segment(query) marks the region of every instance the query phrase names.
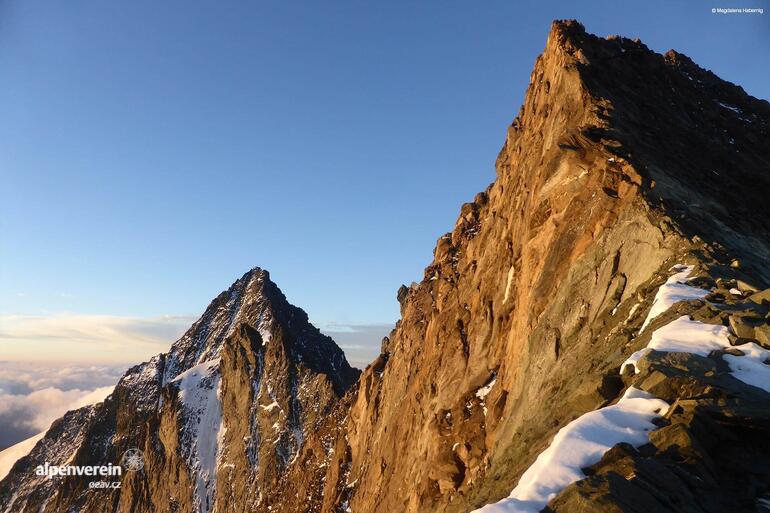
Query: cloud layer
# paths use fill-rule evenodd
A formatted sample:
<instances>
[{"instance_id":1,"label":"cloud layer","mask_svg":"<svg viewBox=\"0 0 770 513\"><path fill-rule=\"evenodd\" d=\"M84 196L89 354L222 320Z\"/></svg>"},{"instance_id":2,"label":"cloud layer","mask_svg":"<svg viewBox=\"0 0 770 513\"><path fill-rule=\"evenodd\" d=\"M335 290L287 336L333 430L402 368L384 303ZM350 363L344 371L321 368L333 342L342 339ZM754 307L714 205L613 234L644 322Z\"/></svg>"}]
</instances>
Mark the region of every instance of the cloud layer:
<instances>
[{"instance_id":1,"label":"cloud layer","mask_svg":"<svg viewBox=\"0 0 770 513\"><path fill-rule=\"evenodd\" d=\"M0 449L7 447L47 429L52 421L60 417L66 412L101 400L108 395L123 372L123 368L96 366L46 366L13 362L0 362Z\"/></svg>"},{"instance_id":2,"label":"cloud layer","mask_svg":"<svg viewBox=\"0 0 770 513\"><path fill-rule=\"evenodd\" d=\"M0 450L47 429L51 422L69 410L101 400L106 396L127 368L169 348L194 321L193 317L173 316L150 318L62 314L51 316L0 316ZM329 324L321 326L322 331L333 338L345 352L352 366L363 368L379 354L381 339L393 328L391 324Z\"/></svg>"},{"instance_id":3,"label":"cloud layer","mask_svg":"<svg viewBox=\"0 0 770 513\"><path fill-rule=\"evenodd\" d=\"M193 317L169 316L146 318L69 314L59 314L48 316L0 315L0 450L47 429L51 422L70 410L101 400L106 396L127 368L169 348L194 321Z\"/></svg>"},{"instance_id":4,"label":"cloud layer","mask_svg":"<svg viewBox=\"0 0 770 513\"><path fill-rule=\"evenodd\" d=\"M337 344L343 349L350 364L355 367L363 369L380 354L381 342L383 337L387 336L394 326L393 324L381 324L330 324L318 326L322 332L334 339Z\"/></svg>"},{"instance_id":5,"label":"cloud layer","mask_svg":"<svg viewBox=\"0 0 770 513\"><path fill-rule=\"evenodd\" d=\"M186 316L166 316L151 318L142 318L70 314L58 314L49 316L32 316L6 315L0 316L0 360L34 361L113 364L117 363L128 364L144 361L153 355L166 350L191 325L195 318Z\"/></svg>"}]
</instances>

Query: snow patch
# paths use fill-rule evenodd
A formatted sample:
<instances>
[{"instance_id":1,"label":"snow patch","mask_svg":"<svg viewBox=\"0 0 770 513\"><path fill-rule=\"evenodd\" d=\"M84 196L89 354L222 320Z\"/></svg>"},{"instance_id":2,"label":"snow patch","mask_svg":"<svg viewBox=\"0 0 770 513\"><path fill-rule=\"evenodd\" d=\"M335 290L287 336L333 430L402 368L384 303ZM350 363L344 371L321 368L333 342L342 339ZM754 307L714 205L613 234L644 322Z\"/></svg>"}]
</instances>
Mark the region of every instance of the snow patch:
<instances>
[{"instance_id":1,"label":"snow patch","mask_svg":"<svg viewBox=\"0 0 770 513\"><path fill-rule=\"evenodd\" d=\"M738 114L742 114L742 110L736 106L725 103L726 102L717 101L717 102L720 106L724 108L732 111Z\"/></svg>"},{"instance_id":2,"label":"snow patch","mask_svg":"<svg viewBox=\"0 0 770 513\"><path fill-rule=\"evenodd\" d=\"M492 379L485 385L475 391L475 395L481 402L482 408L485 417L487 415L488 411L485 401L486 396L489 394L496 383L497 378L496 374L493 373ZM468 408L472 407L472 403Z\"/></svg>"},{"instance_id":3,"label":"snow patch","mask_svg":"<svg viewBox=\"0 0 770 513\"><path fill-rule=\"evenodd\" d=\"M187 455L189 464L195 478L195 509L201 513L209 513L213 510L216 485L216 472L224 435L226 431L222 421L221 400L221 376L219 372L220 359L216 358L199 364L179 374L172 382L177 384L186 422L183 428L183 442L192 445Z\"/></svg>"},{"instance_id":4,"label":"snow patch","mask_svg":"<svg viewBox=\"0 0 770 513\"><path fill-rule=\"evenodd\" d=\"M506 303L509 297L510 292L513 278L514 276L514 266L511 266L507 274L507 279L503 303Z\"/></svg>"},{"instance_id":5,"label":"snow patch","mask_svg":"<svg viewBox=\"0 0 770 513\"><path fill-rule=\"evenodd\" d=\"M279 404L275 401L273 401L273 402L267 405L259 405L262 409L267 411L271 411L276 408L280 408Z\"/></svg>"},{"instance_id":6,"label":"snow patch","mask_svg":"<svg viewBox=\"0 0 770 513\"><path fill-rule=\"evenodd\" d=\"M728 364L731 370L733 376L747 384L760 388L770 393L770 365L763 363L770 358L770 352L755 343L748 343L735 347L745 354L740 356L724 354L723 358Z\"/></svg>"},{"instance_id":7,"label":"snow patch","mask_svg":"<svg viewBox=\"0 0 770 513\"><path fill-rule=\"evenodd\" d=\"M15 463L20 459L28 455L39 441L44 437L45 432L42 432L5 449L0 452L0 481L2 481L8 474Z\"/></svg>"},{"instance_id":8,"label":"snow patch","mask_svg":"<svg viewBox=\"0 0 770 513\"><path fill-rule=\"evenodd\" d=\"M708 356L711 351L731 346L726 336L730 333L726 327L719 325L713 325L691 320L688 316L683 316L654 331L648 346L634 353L622 364L621 369L625 369L626 365L633 365L636 374L640 371L637 366L640 359L652 350L664 352L682 352L696 354L702 356Z\"/></svg>"},{"instance_id":9,"label":"snow patch","mask_svg":"<svg viewBox=\"0 0 770 513\"><path fill-rule=\"evenodd\" d=\"M658 290L655 297L651 308L639 332L644 330L651 321L667 310L677 302L697 299L701 299L707 295L709 291L695 287L690 286L685 283L693 270L693 266L688 266L679 264L672 267L671 270L679 271L670 277Z\"/></svg>"},{"instance_id":10,"label":"snow patch","mask_svg":"<svg viewBox=\"0 0 770 513\"><path fill-rule=\"evenodd\" d=\"M651 421L664 413L670 407L667 403L631 386L616 404L586 413L560 430L549 447L539 455L537 459L522 476L518 484L507 498L473 511L472 513L539 513L549 501L568 485L585 477L581 469L599 461L605 452L618 443L625 442L639 447L649 441L649 432L657 428Z\"/></svg>"},{"instance_id":11,"label":"snow patch","mask_svg":"<svg viewBox=\"0 0 770 513\"><path fill-rule=\"evenodd\" d=\"M491 381L484 386L478 389L475 394L478 399L484 400L486 396L490 393L496 382L497 377L495 376Z\"/></svg>"},{"instance_id":12,"label":"snow patch","mask_svg":"<svg viewBox=\"0 0 770 513\"><path fill-rule=\"evenodd\" d=\"M728 337L729 331L726 327L690 320L687 316L683 316L655 331L648 346L636 352L623 363L622 369L629 365L633 365L636 373L640 372L637 365L641 358L652 350L667 352L681 352L707 356L713 351L731 347ZM733 376L747 384L764 390L770 393L770 365L764 363L770 356L770 352L753 342L734 347L745 354L739 355L724 354L723 358L727 363Z\"/></svg>"}]
</instances>

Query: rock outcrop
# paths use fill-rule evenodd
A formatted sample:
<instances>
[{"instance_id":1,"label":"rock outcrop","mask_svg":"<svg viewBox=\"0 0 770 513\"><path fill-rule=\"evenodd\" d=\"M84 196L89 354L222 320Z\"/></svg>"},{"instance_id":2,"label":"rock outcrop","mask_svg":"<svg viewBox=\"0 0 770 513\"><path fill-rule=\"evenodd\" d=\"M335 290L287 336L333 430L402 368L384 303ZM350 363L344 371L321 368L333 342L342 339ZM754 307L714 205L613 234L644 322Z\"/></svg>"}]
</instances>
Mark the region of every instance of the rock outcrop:
<instances>
[{"instance_id":1,"label":"rock outcrop","mask_svg":"<svg viewBox=\"0 0 770 513\"><path fill-rule=\"evenodd\" d=\"M573 20L553 24L544 52L536 61L526 98L498 156L496 181L462 208L453 230L440 238L421 282L397 290L403 318L382 344L382 353L357 379L337 347L308 324L304 314L288 305L263 272L252 271L219 298L169 353L130 371L103 405L73 413L74 461L115 461L127 447L141 447L147 458L144 472L129 475L120 491L88 492L76 478L38 490L28 476L33 461L56 454L50 435L0 485L0 511L59 511L184 512L465 513L505 498L561 428L588 412L614 404L632 386L673 406L659 417L646 445L616 444L543 507L552 512L674 512L761 511L770 501L769 393L761 387L739 380L729 364L744 344L767 345L770 274L770 106L674 52L658 55L639 42L619 37L597 38ZM705 355L649 350L637 360L638 373L621 368L628 357L650 343L655 331L682 316L727 329L732 345ZM688 285L704 290L701 298L668 304L650 314L656 294L677 263L692 266Z\"/></svg>"}]
</instances>

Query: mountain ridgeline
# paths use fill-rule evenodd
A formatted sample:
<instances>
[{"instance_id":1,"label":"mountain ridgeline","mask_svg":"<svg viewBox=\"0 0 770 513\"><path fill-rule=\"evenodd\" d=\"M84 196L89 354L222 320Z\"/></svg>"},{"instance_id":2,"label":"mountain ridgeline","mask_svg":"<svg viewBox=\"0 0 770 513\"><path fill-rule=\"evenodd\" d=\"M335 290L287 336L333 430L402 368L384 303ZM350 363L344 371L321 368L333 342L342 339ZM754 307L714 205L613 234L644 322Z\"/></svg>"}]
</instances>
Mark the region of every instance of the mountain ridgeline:
<instances>
[{"instance_id":1,"label":"mountain ridgeline","mask_svg":"<svg viewBox=\"0 0 770 513\"><path fill-rule=\"evenodd\" d=\"M171 350L129 370L105 402L65 414L0 484L1 513L306 513L467 513L482 507L484 512L770 512L770 359L763 359L770 342L770 106L673 51L660 56L636 40L590 36L577 21L554 21L544 52L537 58L526 97L497 158L495 182L463 207L453 229L439 239L422 281L399 290L402 318L382 344L381 355L361 373L350 367L338 346L309 323L305 312L289 304L265 271L254 268L221 294ZM549 457L556 461L566 433L593 412L615 412L611 407L640 394L667 405L650 413L651 425L640 443L620 442L593 455L583 454L572 476L538 502L523 489ZM37 464L97 465L117 462L132 447L144 452L143 469L124 473L120 489L94 490L83 477L46 478L34 475ZM712 334L710 350L695 349L696 340L670 328L689 321Z\"/></svg>"}]
</instances>

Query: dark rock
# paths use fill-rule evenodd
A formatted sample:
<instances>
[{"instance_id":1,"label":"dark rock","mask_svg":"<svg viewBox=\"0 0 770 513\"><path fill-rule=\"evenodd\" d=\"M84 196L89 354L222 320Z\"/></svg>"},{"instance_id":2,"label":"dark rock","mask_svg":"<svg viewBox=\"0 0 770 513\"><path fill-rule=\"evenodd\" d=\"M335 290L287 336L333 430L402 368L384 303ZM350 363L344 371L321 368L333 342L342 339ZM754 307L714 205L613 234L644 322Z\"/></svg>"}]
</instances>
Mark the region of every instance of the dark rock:
<instances>
[{"instance_id":1,"label":"dark rock","mask_svg":"<svg viewBox=\"0 0 770 513\"><path fill-rule=\"evenodd\" d=\"M602 377L602 381L599 390L600 395L606 400L611 400L616 398L624 388L624 384L622 378L618 375L613 373Z\"/></svg>"},{"instance_id":2,"label":"dark rock","mask_svg":"<svg viewBox=\"0 0 770 513\"><path fill-rule=\"evenodd\" d=\"M409 293L409 288L405 285L401 285L398 290L397 293L397 299L399 303L403 305L403 303L407 297Z\"/></svg>"},{"instance_id":3,"label":"dark rock","mask_svg":"<svg viewBox=\"0 0 770 513\"><path fill-rule=\"evenodd\" d=\"M728 339L731 345L734 346L740 346L754 341L751 339L738 337L734 335L730 334L729 336L728 334Z\"/></svg>"}]
</instances>

